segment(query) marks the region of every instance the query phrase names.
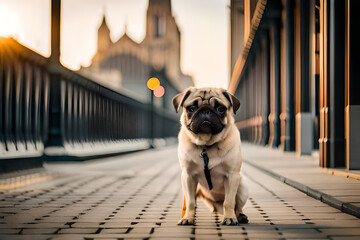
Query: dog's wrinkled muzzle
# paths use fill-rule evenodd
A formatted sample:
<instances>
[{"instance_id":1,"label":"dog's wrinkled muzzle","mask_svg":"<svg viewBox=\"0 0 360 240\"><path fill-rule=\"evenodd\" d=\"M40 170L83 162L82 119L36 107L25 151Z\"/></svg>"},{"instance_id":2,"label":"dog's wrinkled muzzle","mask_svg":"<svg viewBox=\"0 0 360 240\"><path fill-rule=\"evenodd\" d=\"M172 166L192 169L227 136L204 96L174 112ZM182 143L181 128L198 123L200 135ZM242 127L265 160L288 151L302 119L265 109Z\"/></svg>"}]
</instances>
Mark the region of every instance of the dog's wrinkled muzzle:
<instances>
[{"instance_id":1,"label":"dog's wrinkled muzzle","mask_svg":"<svg viewBox=\"0 0 360 240\"><path fill-rule=\"evenodd\" d=\"M209 133L216 134L220 132L221 132L224 127L225 126L221 123L220 116L217 112L212 106L208 105L204 105L199 108L194 114L189 125L189 129L196 134L201 133Z\"/></svg>"}]
</instances>

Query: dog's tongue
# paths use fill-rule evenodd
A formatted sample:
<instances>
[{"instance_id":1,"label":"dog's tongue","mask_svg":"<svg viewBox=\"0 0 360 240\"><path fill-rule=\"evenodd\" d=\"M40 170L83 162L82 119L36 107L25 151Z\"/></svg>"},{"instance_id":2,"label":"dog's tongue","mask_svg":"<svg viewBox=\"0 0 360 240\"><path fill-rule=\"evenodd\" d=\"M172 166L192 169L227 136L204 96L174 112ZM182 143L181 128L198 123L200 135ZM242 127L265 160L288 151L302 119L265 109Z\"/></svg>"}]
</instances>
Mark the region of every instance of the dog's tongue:
<instances>
[{"instance_id":1,"label":"dog's tongue","mask_svg":"<svg viewBox=\"0 0 360 240\"><path fill-rule=\"evenodd\" d=\"M212 131L212 130L210 122L206 121L204 121L204 123L203 121L199 127L199 132L204 133L211 133Z\"/></svg>"}]
</instances>

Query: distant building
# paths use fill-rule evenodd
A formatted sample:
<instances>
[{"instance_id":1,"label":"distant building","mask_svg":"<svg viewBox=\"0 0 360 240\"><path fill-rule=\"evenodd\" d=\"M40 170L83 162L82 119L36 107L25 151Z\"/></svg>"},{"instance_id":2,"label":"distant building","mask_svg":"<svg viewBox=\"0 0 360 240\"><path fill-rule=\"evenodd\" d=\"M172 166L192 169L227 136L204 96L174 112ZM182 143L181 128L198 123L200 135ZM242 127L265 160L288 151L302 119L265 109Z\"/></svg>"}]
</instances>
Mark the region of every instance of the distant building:
<instances>
[{"instance_id":1,"label":"distant building","mask_svg":"<svg viewBox=\"0 0 360 240\"><path fill-rule=\"evenodd\" d=\"M192 77L184 74L181 70L180 65L180 57L181 35L171 11L171 0L149 0L146 21L146 34L144 40L140 43L135 42L131 37L127 35L125 26L125 32L119 40L113 43L110 38L110 31L108 27L104 16L101 24L98 30L98 46L97 51L93 58L90 66L80 70L81 73L106 82L116 88L121 87L136 93L143 97L149 97L150 93L146 85L148 78L154 76L158 77L161 83L165 88L165 102L171 102L170 98L187 87L193 85Z\"/></svg>"}]
</instances>

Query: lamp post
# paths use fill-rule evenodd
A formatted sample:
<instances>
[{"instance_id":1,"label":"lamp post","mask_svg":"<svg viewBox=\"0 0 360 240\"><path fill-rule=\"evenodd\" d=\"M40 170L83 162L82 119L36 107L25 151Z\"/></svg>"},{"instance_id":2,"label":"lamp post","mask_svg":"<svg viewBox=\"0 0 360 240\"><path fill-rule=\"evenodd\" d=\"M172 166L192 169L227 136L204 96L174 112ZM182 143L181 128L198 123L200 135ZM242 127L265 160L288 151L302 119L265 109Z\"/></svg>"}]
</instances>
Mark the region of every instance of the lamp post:
<instances>
[{"instance_id":1,"label":"lamp post","mask_svg":"<svg viewBox=\"0 0 360 240\"><path fill-rule=\"evenodd\" d=\"M157 78L153 77L147 81L147 86L150 90L151 92L150 103L151 107L150 112L150 128L151 126L150 133L150 148L154 148L154 133L155 135L154 128L154 121L155 113L154 100L154 96L160 98L164 95L165 91L164 87L160 85L160 81Z\"/></svg>"}]
</instances>

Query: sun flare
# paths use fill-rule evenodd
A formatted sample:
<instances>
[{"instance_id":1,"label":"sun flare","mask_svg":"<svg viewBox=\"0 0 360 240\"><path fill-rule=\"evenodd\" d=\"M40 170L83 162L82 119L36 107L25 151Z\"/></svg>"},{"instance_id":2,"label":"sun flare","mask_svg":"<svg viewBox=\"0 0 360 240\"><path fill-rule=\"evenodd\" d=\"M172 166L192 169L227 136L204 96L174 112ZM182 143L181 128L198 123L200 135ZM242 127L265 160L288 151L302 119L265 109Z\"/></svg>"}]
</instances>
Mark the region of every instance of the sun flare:
<instances>
[{"instance_id":1,"label":"sun flare","mask_svg":"<svg viewBox=\"0 0 360 240\"><path fill-rule=\"evenodd\" d=\"M20 25L18 19L18 17L15 12L8 8L0 5L0 36L5 37L12 37L16 38L20 31Z\"/></svg>"}]
</instances>

